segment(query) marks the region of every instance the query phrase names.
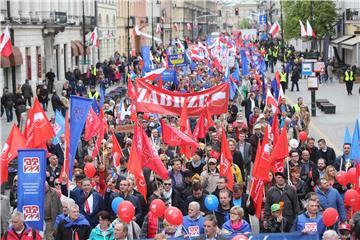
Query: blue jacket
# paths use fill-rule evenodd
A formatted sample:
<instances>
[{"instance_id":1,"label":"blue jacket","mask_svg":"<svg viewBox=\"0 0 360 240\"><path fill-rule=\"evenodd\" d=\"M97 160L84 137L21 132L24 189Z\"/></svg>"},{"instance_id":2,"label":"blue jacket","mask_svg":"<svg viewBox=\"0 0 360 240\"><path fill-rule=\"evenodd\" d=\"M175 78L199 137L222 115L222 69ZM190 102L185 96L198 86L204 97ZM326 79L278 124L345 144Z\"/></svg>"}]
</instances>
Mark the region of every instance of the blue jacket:
<instances>
[{"instance_id":1,"label":"blue jacket","mask_svg":"<svg viewBox=\"0 0 360 240\"><path fill-rule=\"evenodd\" d=\"M224 232L230 232L230 235L229 235L231 238L238 234L249 232L251 232L251 227L249 223L243 219L242 220L242 224L240 228L236 230L232 228L230 222L231 220L226 221L222 226L222 229L225 230ZM225 234L227 233L223 233Z\"/></svg>"},{"instance_id":2,"label":"blue jacket","mask_svg":"<svg viewBox=\"0 0 360 240\"><path fill-rule=\"evenodd\" d=\"M326 229L326 227L323 222L321 214L317 214L316 218L309 218L308 214L307 213L303 213L299 215L298 215L295 221L291 231L300 231L300 232L306 228L308 228L313 227L311 228L316 228L316 231L308 234L318 234L320 240L321 238L322 240L322 236Z\"/></svg>"},{"instance_id":3,"label":"blue jacket","mask_svg":"<svg viewBox=\"0 0 360 240\"><path fill-rule=\"evenodd\" d=\"M108 229L107 228L106 234L103 235L104 231L101 230L99 225L98 225L92 230L90 235L89 240L110 240L114 239L114 230L111 224L110 225Z\"/></svg>"},{"instance_id":4,"label":"blue jacket","mask_svg":"<svg viewBox=\"0 0 360 240\"><path fill-rule=\"evenodd\" d=\"M346 221L346 213L344 205L344 201L341 196L337 190L331 187L330 187L326 193L322 192L319 188L320 187L316 187L316 193L319 199L321 207L324 209L331 208L335 208L338 212L340 217L340 221L342 222Z\"/></svg>"},{"instance_id":5,"label":"blue jacket","mask_svg":"<svg viewBox=\"0 0 360 240\"><path fill-rule=\"evenodd\" d=\"M186 231L186 234L190 234L191 238L192 237L198 236L204 234L204 217L200 215L196 220L192 219L191 219L188 215L183 217L183 226ZM193 236L194 232L199 232L199 234L194 235Z\"/></svg>"}]
</instances>

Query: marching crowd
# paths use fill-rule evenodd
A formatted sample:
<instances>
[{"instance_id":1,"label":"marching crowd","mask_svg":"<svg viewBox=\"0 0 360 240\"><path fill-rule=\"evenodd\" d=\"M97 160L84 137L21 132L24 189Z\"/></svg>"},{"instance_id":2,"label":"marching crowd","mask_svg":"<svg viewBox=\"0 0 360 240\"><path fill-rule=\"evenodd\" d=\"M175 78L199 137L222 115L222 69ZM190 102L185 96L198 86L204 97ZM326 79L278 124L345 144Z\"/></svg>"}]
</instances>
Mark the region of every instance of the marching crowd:
<instances>
[{"instance_id":1,"label":"marching crowd","mask_svg":"<svg viewBox=\"0 0 360 240\"><path fill-rule=\"evenodd\" d=\"M92 157L97 142L93 139L86 141L82 138L76 154L73 177L67 185L67 175L61 171L64 160L64 147L65 136L61 135L57 145L50 140L46 142L48 154L46 176L44 239L91 239L132 239L190 237L196 239L225 239L239 234L301 232L325 239L360 239L360 213L354 211L354 206L343 201L346 192L355 188L355 183L338 181L337 172L355 169L355 160L349 158L352 143L344 143L342 154L337 156L325 139L314 139L309 131L310 116L308 108L300 97L295 105L290 105L284 96L280 96L276 112L266 102L262 93L261 81L275 95L269 74L274 72L278 60L282 62L279 82L284 92L289 88L288 81L293 81L291 92L299 85L301 60L292 47L282 50L277 42L260 42L250 41L262 55L269 71L258 82L256 74L241 77L240 81L233 80L238 88L234 98L229 101L228 112L217 116L213 116L214 126L208 127L205 139L199 139L199 146L189 159L180 154L178 147L172 147L162 141L160 118L174 127L179 127L180 117L138 112L137 117L149 139L157 151L162 162L168 171L168 179L162 179L147 167L143 169L147 190L147 197L138 192L136 179L127 171L133 133L116 131L118 126L132 124L130 110L121 118L121 105L131 109L131 98L127 93L119 98L105 97L103 106L104 116L109 127L96 157ZM54 112L59 110L64 116L69 106L69 96L75 95L93 98L99 101L108 86L121 83L124 87L129 80L135 84L134 78L141 76L141 56L134 56L129 60L117 54L112 58L89 68L83 75L78 69L66 72L66 80L60 92L54 88L54 73L50 70L46 75L47 81L37 87L36 95L46 112L50 101ZM252 171L266 131L271 128L276 118L279 124L279 133L285 128L288 140L292 141L283 172L269 172L268 180L264 182L264 194L260 204L251 197L252 183ZM204 59L197 61L194 67L176 68L178 85L166 81L162 87L172 91L195 92L221 84L225 74ZM17 176L13 179L9 198L1 195L2 239L41 239L39 232L32 229L24 222L23 215L17 209ZM20 129L23 129L27 111L34 95L27 80L24 85L18 87L18 91L14 96L5 88L1 103L8 121L12 121L12 112L14 107ZM229 149L232 155L233 189L228 188L228 178L220 175L219 171L221 159L221 134L224 127ZM168 206L178 207L182 214L182 224L176 225L150 211L151 202L161 199ZM135 214L129 222L124 222L113 208L113 201L118 197L130 201L135 208ZM161 68L165 51L182 52L181 46L175 44L167 48L160 46L152 51L154 65ZM114 130L114 134L122 149L123 154L118 167L114 167L113 141L110 130ZM335 208L339 217L331 226L325 224L322 213L329 208ZM92 163L97 170L90 178L84 171L85 163ZM189 117L190 125L193 131L198 118ZM269 133L269 146L274 137ZM230 68L230 74L235 73L235 68ZM217 203L209 202L209 196ZM242 61L237 54L236 61ZM10 165L17 165L15 160Z\"/></svg>"}]
</instances>

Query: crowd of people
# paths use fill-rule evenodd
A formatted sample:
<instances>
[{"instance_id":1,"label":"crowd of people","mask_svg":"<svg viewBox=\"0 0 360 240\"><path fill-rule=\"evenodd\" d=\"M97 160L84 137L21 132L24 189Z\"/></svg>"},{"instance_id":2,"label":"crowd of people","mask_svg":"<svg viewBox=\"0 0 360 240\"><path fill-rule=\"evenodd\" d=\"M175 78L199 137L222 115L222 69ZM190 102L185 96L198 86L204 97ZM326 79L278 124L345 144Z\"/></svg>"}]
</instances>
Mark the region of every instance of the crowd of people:
<instances>
[{"instance_id":1,"label":"crowd of people","mask_svg":"<svg viewBox=\"0 0 360 240\"><path fill-rule=\"evenodd\" d=\"M206 138L198 140L200 146L189 159L180 153L178 147L172 147L162 141L160 118L175 127L179 127L181 117L138 112L137 117L168 172L168 179L162 179L149 169L143 168L147 189L147 197L142 196L137 189L135 177L127 171L133 136L131 132L116 131L118 126L131 124L130 110L121 118L120 106L130 109L132 100L127 93L117 98L105 97L103 106L104 116L109 127L97 156L92 157L96 144L95 139L81 140L76 154L72 180L61 171L64 160L65 135L60 136L59 142L55 145L51 139L46 142L48 154L46 173L45 212L45 227L43 239L69 239L131 239L189 237L196 239L224 239L240 234L301 232L325 239L360 239L360 215L344 204L344 193L355 186L350 184L340 185L335 177L338 171L348 171L356 166L354 160L349 158L351 143L344 143L342 155L336 156L334 149L327 145L325 139L314 139L309 131L310 113L301 97L294 106L289 104L285 96L280 97L276 111L263 99L261 82L275 95L270 76L277 70L277 61L281 61L280 84L284 92L289 88L288 81L292 81L291 91L299 87L301 59L291 46L282 51L277 41L244 40L245 44L249 44L262 55L268 71L258 81L255 73L240 77L240 81L233 80L238 87L235 97L229 101L228 112L214 117L214 126L208 128ZM125 87L128 80L136 84L135 78L142 76L142 60L140 54L129 59L116 54L112 58L95 66L89 66L87 72L82 74L79 69L66 72L66 81L60 91L54 87L54 73L50 70L46 75L47 81L37 87L36 95L46 112L50 101L54 112L60 111L64 116L69 107L69 96L76 95L100 100L106 89L113 84ZM273 125L274 119L279 120L279 130L286 128L288 139L300 139L299 132L307 132L307 139L291 149L283 172L270 172L265 187L260 216L256 217L257 206L250 194L252 176L257 150L261 145L266 130ZM163 88L184 93L200 91L221 84L225 73L212 65L206 58L184 68L176 68L178 84L165 82ZM17 207L17 176L12 181L9 199L2 194L2 239L41 239L39 232L28 227ZM19 125L22 130L26 119L26 110L31 105L34 95L27 80L12 97L6 88L1 102L5 109L8 121L12 121L12 109L14 106ZM157 217L148 208L154 199L160 199L168 206L178 207L183 215L182 225L170 224L164 217ZM228 145L232 155L233 189L228 188L228 178L220 175L221 153L221 135L223 127L226 133ZM112 209L112 202L117 196L131 202L135 208L134 218L128 223L123 222ZM164 54L168 52L183 53L182 46L177 42L171 46L160 46L152 50L154 67L163 67ZM339 221L327 232L322 217L322 212L332 206L339 213ZM113 144L110 130L113 130L123 152L119 168L114 167ZM205 198L213 194L220 202L213 212L206 207ZM83 170L86 163L92 163L96 169L95 177L88 178ZM198 118L189 117L190 125L193 131ZM241 67L241 59L237 51L235 59ZM235 73L235 68L230 68L230 74ZM186 48L193 44L187 41ZM16 160L9 164L16 166Z\"/></svg>"}]
</instances>

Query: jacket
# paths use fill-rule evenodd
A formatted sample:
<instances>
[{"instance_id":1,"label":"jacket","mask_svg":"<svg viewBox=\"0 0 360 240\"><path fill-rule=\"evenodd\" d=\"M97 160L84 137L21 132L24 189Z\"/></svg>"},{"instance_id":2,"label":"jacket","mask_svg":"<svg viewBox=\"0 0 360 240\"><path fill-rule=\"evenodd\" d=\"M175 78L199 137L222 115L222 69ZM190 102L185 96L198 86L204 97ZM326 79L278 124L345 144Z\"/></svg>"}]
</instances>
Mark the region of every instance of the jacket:
<instances>
[{"instance_id":1,"label":"jacket","mask_svg":"<svg viewBox=\"0 0 360 240\"><path fill-rule=\"evenodd\" d=\"M78 218L74 221L69 218L71 217L66 217L58 226L56 238L54 239L59 240L75 240L76 238L75 237L77 233L78 239L79 240L87 240L89 237L91 231L91 227L89 223L84 216L80 214Z\"/></svg>"},{"instance_id":2,"label":"jacket","mask_svg":"<svg viewBox=\"0 0 360 240\"><path fill-rule=\"evenodd\" d=\"M243 192L241 199L241 203L240 207L243 208L244 212L244 214L243 219L249 222L249 215L255 215L255 208L254 203L252 199L248 194L244 193ZM247 203L249 196L250 198L250 204L247 208L246 203L246 201ZM233 198L232 202L234 205L235 207L235 203Z\"/></svg>"},{"instance_id":3,"label":"jacket","mask_svg":"<svg viewBox=\"0 0 360 240\"><path fill-rule=\"evenodd\" d=\"M100 229L100 225L97 225L96 228L93 229L90 234L89 240L110 240L114 239L114 230L112 225L110 224L109 228L105 231L103 231Z\"/></svg>"},{"instance_id":4,"label":"jacket","mask_svg":"<svg viewBox=\"0 0 360 240\"><path fill-rule=\"evenodd\" d=\"M215 235L214 239L219 240L227 240L228 238L221 234L216 234L216 237ZM208 239L206 235L205 234L200 236L193 238L190 239L197 240L204 240Z\"/></svg>"},{"instance_id":5,"label":"jacket","mask_svg":"<svg viewBox=\"0 0 360 240\"><path fill-rule=\"evenodd\" d=\"M296 192L293 188L288 185L287 185L282 189L275 185L268 190L267 196L265 204L265 212L264 216L265 220L267 220L271 218L271 212L270 208L272 204L281 202L282 200L284 203L283 212L283 216L288 219L288 224L291 226L299 211L299 205L298 198Z\"/></svg>"},{"instance_id":6,"label":"jacket","mask_svg":"<svg viewBox=\"0 0 360 240\"><path fill-rule=\"evenodd\" d=\"M208 170L203 171L201 174L202 183L204 190L206 190L209 194L213 193L216 189L217 183L219 179L219 171L217 168L216 171L213 173Z\"/></svg>"},{"instance_id":7,"label":"jacket","mask_svg":"<svg viewBox=\"0 0 360 240\"><path fill-rule=\"evenodd\" d=\"M25 225L24 223L25 227L23 231L20 235L20 236L11 228L9 228L2 238L2 240L40 240L42 239L37 230L33 229L26 224Z\"/></svg>"},{"instance_id":8,"label":"jacket","mask_svg":"<svg viewBox=\"0 0 360 240\"><path fill-rule=\"evenodd\" d=\"M22 85L21 90L22 93L25 98L29 98L34 96L33 95L32 89L30 85L31 84L26 83Z\"/></svg>"},{"instance_id":9,"label":"jacket","mask_svg":"<svg viewBox=\"0 0 360 240\"><path fill-rule=\"evenodd\" d=\"M337 190L332 187L331 187L325 192L321 191L319 187L318 188L317 186L315 191L319 199L320 205L323 209L331 208L335 208L338 212L340 217L340 221L342 222L346 221L346 213L344 205L344 202L341 196Z\"/></svg>"},{"instance_id":10,"label":"jacket","mask_svg":"<svg viewBox=\"0 0 360 240\"><path fill-rule=\"evenodd\" d=\"M48 210L50 211L50 219L46 219L47 216L45 216L45 220L51 220L51 225L54 225L56 220L57 216L62 213L62 205L59 197L56 191L50 187L49 186L49 190L45 193L45 213ZM51 208L50 209L46 209L49 208Z\"/></svg>"},{"instance_id":11,"label":"jacket","mask_svg":"<svg viewBox=\"0 0 360 240\"><path fill-rule=\"evenodd\" d=\"M183 217L183 227L186 231L186 234L188 234L192 237L198 236L202 234L204 234L204 217L200 215L199 215L197 219L191 219L188 215Z\"/></svg>"},{"instance_id":12,"label":"jacket","mask_svg":"<svg viewBox=\"0 0 360 240\"><path fill-rule=\"evenodd\" d=\"M316 231L308 233L313 235L317 234L319 235L319 239L322 239L322 236L326 229L322 219L322 215L321 214L317 214L316 218L310 218L308 214L306 212L299 215L298 216L295 221L291 231L293 232L296 231L301 231L307 228L311 228L316 229Z\"/></svg>"},{"instance_id":13,"label":"jacket","mask_svg":"<svg viewBox=\"0 0 360 240\"><path fill-rule=\"evenodd\" d=\"M330 165L334 166L334 162L336 158L336 156L335 152L332 147L327 147L327 149L324 153L324 151L320 149L317 150L316 155L316 163L319 158L324 158L326 160L326 164L327 166Z\"/></svg>"},{"instance_id":14,"label":"jacket","mask_svg":"<svg viewBox=\"0 0 360 240\"><path fill-rule=\"evenodd\" d=\"M236 229L236 230L231 227L231 220L229 220L222 225L222 233L226 235L229 235L231 238L238 234L249 232L251 232L251 228L249 223L243 219L241 221L241 225L239 229Z\"/></svg>"}]
</instances>

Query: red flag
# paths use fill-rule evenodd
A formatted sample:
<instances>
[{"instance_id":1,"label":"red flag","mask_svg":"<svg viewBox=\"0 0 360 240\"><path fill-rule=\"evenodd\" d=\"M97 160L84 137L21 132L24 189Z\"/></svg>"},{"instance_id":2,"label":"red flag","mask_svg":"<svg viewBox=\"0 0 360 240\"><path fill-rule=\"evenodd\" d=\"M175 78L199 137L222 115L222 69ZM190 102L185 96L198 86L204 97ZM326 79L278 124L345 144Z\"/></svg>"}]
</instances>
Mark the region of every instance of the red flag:
<instances>
[{"instance_id":1,"label":"red flag","mask_svg":"<svg viewBox=\"0 0 360 240\"><path fill-rule=\"evenodd\" d=\"M92 154L92 157L95 158L98 154L101 147L101 144L104 138L105 132L105 131L107 127L106 124L107 126L106 120L104 120L104 114L103 109L100 109L99 120L100 118L100 125L96 134L97 138L95 144Z\"/></svg>"},{"instance_id":2,"label":"red flag","mask_svg":"<svg viewBox=\"0 0 360 240\"><path fill-rule=\"evenodd\" d=\"M260 219L261 212L262 208L263 197L264 191L264 181L260 179L253 177L252 179L251 186L250 195L252 199L254 202L255 209L256 211L256 216Z\"/></svg>"},{"instance_id":3,"label":"red flag","mask_svg":"<svg viewBox=\"0 0 360 240\"><path fill-rule=\"evenodd\" d=\"M9 135L7 140L2 150L1 157L1 173L0 184L7 182L8 178L8 163L12 160L17 157L18 152L18 149L26 148L26 140L25 138L17 126L14 124Z\"/></svg>"},{"instance_id":4,"label":"red flag","mask_svg":"<svg viewBox=\"0 0 360 240\"><path fill-rule=\"evenodd\" d=\"M267 181L268 179L268 175L271 168L270 153L270 147L268 143L268 127L266 126L263 140L261 146L258 145L258 149L260 146L261 150L261 152L260 156L256 159L255 160L252 176L262 180Z\"/></svg>"},{"instance_id":5,"label":"red flag","mask_svg":"<svg viewBox=\"0 0 360 240\"><path fill-rule=\"evenodd\" d=\"M219 70L221 73L223 71L223 67L220 63L218 59L215 57L213 62L213 66Z\"/></svg>"},{"instance_id":6,"label":"red flag","mask_svg":"<svg viewBox=\"0 0 360 240\"><path fill-rule=\"evenodd\" d=\"M25 132L26 143L28 148L36 148L41 145L41 144L54 137L55 135L54 131L48 119L37 98L35 98L34 104L32 108L28 113L28 117L26 125Z\"/></svg>"},{"instance_id":7,"label":"red flag","mask_svg":"<svg viewBox=\"0 0 360 240\"><path fill-rule=\"evenodd\" d=\"M116 167L120 166L120 159L124 156L121 148L113 131L112 132L112 143L113 145L112 150L114 162L114 167Z\"/></svg>"},{"instance_id":8,"label":"red flag","mask_svg":"<svg viewBox=\"0 0 360 240\"><path fill-rule=\"evenodd\" d=\"M274 114L278 108L278 105L275 99L271 93L269 87L267 90L266 101L266 105L268 105L266 106L271 105L272 111Z\"/></svg>"},{"instance_id":9,"label":"red flag","mask_svg":"<svg viewBox=\"0 0 360 240\"><path fill-rule=\"evenodd\" d=\"M191 138L193 138L188 117L187 104L188 104L187 100L186 100L182 109L180 117L180 131L184 133L190 137ZM186 158L190 159L191 157L191 151L190 146L186 144L182 144L180 147L180 153L184 154Z\"/></svg>"},{"instance_id":10,"label":"red flag","mask_svg":"<svg viewBox=\"0 0 360 240\"><path fill-rule=\"evenodd\" d=\"M0 39L0 46L1 56L8 57L12 54L12 46L11 42L9 26L6 26L6 27L3 33L1 34Z\"/></svg>"},{"instance_id":11,"label":"red flag","mask_svg":"<svg viewBox=\"0 0 360 240\"><path fill-rule=\"evenodd\" d=\"M228 189L232 191L234 182L233 180L232 171L233 162L232 155L229 149L225 131L223 127L222 129L221 147L220 166L220 176L224 176L227 177L228 180L227 185Z\"/></svg>"},{"instance_id":12,"label":"red flag","mask_svg":"<svg viewBox=\"0 0 360 240\"><path fill-rule=\"evenodd\" d=\"M211 114L208 106L206 106L206 113L207 125L207 129L210 127L215 126L214 122L212 118L212 115Z\"/></svg>"},{"instance_id":13,"label":"red flag","mask_svg":"<svg viewBox=\"0 0 360 240\"><path fill-rule=\"evenodd\" d=\"M273 144L271 145L275 146L278 140L279 136L279 124L277 114L275 114L273 118L272 129L271 127L271 132L273 135Z\"/></svg>"},{"instance_id":14,"label":"red flag","mask_svg":"<svg viewBox=\"0 0 360 240\"><path fill-rule=\"evenodd\" d=\"M92 107L89 111L90 112L88 112L85 129L85 134L84 139L85 141L89 141L91 138L95 136L100 126L101 122L99 118L96 114Z\"/></svg>"},{"instance_id":15,"label":"red flag","mask_svg":"<svg viewBox=\"0 0 360 240\"><path fill-rule=\"evenodd\" d=\"M283 172L284 170L284 160L288 155L288 141L287 136L286 123L284 126L277 142L274 146L270 156L270 160L273 164L273 171L276 172Z\"/></svg>"},{"instance_id":16,"label":"red flag","mask_svg":"<svg viewBox=\"0 0 360 240\"><path fill-rule=\"evenodd\" d=\"M262 83L259 75L256 69L254 67L254 77L257 81L257 84L260 86L262 86Z\"/></svg>"},{"instance_id":17,"label":"red flag","mask_svg":"<svg viewBox=\"0 0 360 240\"><path fill-rule=\"evenodd\" d=\"M162 120L161 123L162 134L162 138L163 142L171 146L190 145L196 148L200 146L199 145L197 141L193 140L193 139L176 128L168 125Z\"/></svg>"},{"instance_id":18,"label":"red flag","mask_svg":"<svg viewBox=\"0 0 360 240\"><path fill-rule=\"evenodd\" d=\"M201 114L194 129L193 133L194 139L204 139L206 136L206 131L204 122L205 122L204 116L205 115Z\"/></svg>"}]
</instances>

